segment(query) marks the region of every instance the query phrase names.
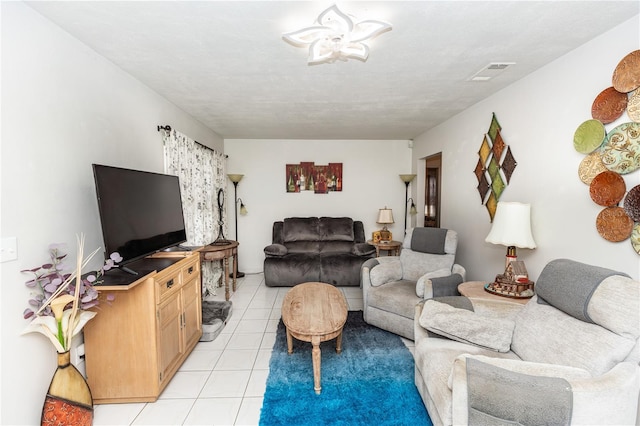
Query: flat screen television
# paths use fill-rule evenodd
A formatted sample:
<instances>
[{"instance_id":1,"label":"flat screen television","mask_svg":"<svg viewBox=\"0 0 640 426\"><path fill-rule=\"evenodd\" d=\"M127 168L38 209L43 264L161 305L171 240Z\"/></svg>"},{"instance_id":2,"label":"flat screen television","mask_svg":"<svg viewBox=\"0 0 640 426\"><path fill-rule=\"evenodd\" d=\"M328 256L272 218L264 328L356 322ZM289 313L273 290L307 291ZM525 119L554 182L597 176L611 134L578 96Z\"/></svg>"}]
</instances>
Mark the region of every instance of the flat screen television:
<instances>
[{"instance_id":1,"label":"flat screen television","mask_svg":"<svg viewBox=\"0 0 640 426\"><path fill-rule=\"evenodd\" d=\"M179 179L175 176L95 164L93 164L93 171L106 255L117 251L124 259L119 263L120 269L134 274L136 272L124 266L155 252L175 247L186 241L186 231L182 206Z\"/></svg>"}]
</instances>

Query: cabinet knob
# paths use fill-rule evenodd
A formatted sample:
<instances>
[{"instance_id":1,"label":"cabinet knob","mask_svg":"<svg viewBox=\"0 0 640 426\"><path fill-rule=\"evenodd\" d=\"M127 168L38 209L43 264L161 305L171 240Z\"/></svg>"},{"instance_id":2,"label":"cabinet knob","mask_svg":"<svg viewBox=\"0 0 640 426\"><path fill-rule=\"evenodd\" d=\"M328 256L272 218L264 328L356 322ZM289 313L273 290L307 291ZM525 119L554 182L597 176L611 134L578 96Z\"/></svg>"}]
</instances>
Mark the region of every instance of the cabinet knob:
<instances>
[{"instance_id":1,"label":"cabinet knob","mask_svg":"<svg viewBox=\"0 0 640 426\"><path fill-rule=\"evenodd\" d=\"M171 288L173 286L174 282L174 280L172 279L166 282L166 286L167 288Z\"/></svg>"},{"instance_id":2,"label":"cabinet knob","mask_svg":"<svg viewBox=\"0 0 640 426\"><path fill-rule=\"evenodd\" d=\"M192 274L194 270L194 267L192 266L188 268L188 274Z\"/></svg>"}]
</instances>

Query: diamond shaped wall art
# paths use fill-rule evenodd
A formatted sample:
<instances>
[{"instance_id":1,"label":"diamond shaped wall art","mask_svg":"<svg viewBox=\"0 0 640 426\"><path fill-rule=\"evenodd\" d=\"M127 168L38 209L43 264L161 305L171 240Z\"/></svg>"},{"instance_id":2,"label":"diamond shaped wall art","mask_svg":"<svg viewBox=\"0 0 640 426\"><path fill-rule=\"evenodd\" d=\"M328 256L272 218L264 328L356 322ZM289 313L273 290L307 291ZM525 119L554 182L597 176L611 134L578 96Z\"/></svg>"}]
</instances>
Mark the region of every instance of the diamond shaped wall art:
<instances>
[{"instance_id":1,"label":"diamond shaped wall art","mask_svg":"<svg viewBox=\"0 0 640 426\"><path fill-rule=\"evenodd\" d=\"M511 149L505 142L501 134L502 129L494 112L488 131L484 136L478 152L479 159L474 170L474 173L478 181L477 187L481 200L481 204L485 205L490 216L491 222L493 221L497 207L497 202L509 183L517 165Z\"/></svg>"}]
</instances>

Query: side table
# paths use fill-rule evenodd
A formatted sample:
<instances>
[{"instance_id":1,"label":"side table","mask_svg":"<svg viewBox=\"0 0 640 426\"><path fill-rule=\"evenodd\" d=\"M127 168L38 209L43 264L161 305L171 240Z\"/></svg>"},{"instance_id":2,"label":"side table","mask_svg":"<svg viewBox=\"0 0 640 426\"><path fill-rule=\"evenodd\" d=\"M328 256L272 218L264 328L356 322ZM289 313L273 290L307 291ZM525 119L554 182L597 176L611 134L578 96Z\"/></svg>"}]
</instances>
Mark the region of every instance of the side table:
<instances>
[{"instance_id":1,"label":"side table","mask_svg":"<svg viewBox=\"0 0 640 426\"><path fill-rule=\"evenodd\" d=\"M397 241L382 241L375 243L372 239L366 242L376 247L376 257L380 257L380 251L388 251L390 256L399 256L401 247L403 242Z\"/></svg>"},{"instance_id":2,"label":"side table","mask_svg":"<svg viewBox=\"0 0 640 426\"><path fill-rule=\"evenodd\" d=\"M229 258L233 258L232 287L234 293L236 290L237 266L237 250L239 243L236 241L229 241L229 243L224 245L207 245L196 250L200 252L201 261L216 261L220 260L223 262L224 270L223 277L220 278L225 280L225 300L230 300L229 279L230 275L229 270Z\"/></svg>"},{"instance_id":3,"label":"side table","mask_svg":"<svg viewBox=\"0 0 640 426\"><path fill-rule=\"evenodd\" d=\"M483 281L470 281L459 284L458 289L459 293L464 296L472 298L478 298L498 300L510 302L515 303L525 304L529 302L530 298L512 298L490 293L485 290L483 286L487 283Z\"/></svg>"}]
</instances>

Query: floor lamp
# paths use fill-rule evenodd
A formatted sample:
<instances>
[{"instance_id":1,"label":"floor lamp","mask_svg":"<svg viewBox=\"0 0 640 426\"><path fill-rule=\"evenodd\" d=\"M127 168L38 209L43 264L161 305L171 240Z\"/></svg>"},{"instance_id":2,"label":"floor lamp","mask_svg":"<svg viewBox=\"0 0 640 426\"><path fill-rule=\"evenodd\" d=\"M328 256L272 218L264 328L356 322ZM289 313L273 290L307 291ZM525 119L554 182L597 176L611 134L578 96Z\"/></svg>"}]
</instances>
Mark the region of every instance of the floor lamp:
<instances>
[{"instance_id":1,"label":"floor lamp","mask_svg":"<svg viewBox=\"0 0 640 426\"><path fill-rule=\"evenodd\" d=\"M237 196L237 188L238 184L244 176L243 174L227 174L228 177L232 182L234 186L234 200L235 222L235 233L236 241L238 241L238 202L240 201L241 205L240 210L243 215L247 213L246 208L242 202ZM239 278L246 276L242 271L240 273L239 260L236 261L238 271L237 269L236 277Z\"/></svg>"},{"instance_id":2,"label":"floor lamp","mask_svg":"<svg viewBox=\"0 0 640 426\"><path fill-rule=\"evenodd\" d=\"M404 208L405 206L404 215L404 221L403 238L407 227L407 207L409 198L408 195L408 187L411 182L416 176L416 174L401 174L399 175L401 179L405 184L406 188L405 195L405 199Z\"/></svg>"}]
</instances>

